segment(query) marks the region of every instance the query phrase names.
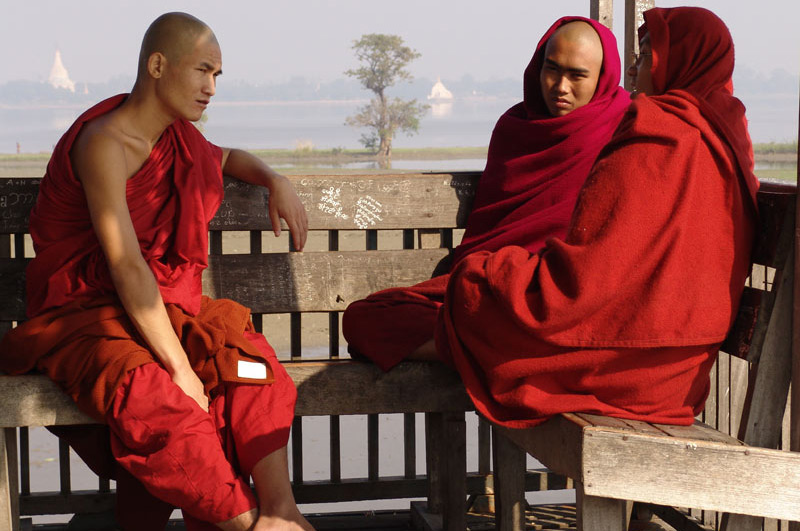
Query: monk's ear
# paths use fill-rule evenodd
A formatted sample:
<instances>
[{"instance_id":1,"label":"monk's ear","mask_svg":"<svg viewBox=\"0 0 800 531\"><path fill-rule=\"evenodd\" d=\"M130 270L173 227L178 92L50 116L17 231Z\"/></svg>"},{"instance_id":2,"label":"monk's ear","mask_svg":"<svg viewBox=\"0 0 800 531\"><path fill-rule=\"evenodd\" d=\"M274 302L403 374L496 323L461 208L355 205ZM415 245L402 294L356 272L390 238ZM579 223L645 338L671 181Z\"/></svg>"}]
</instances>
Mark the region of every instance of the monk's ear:
<instances>
[{"instance_id":1,"label":"monk's ear","mask_svg":"<svg viewBox=\"0 0 800 531\"><path fill-rule=\"evenodd\" d=\"M151 77L158 79L163 76L166 65L167 60L164 54L158 52L154 52L149 56L147 64L147 70Z\"/></svg>"}]
</instances>

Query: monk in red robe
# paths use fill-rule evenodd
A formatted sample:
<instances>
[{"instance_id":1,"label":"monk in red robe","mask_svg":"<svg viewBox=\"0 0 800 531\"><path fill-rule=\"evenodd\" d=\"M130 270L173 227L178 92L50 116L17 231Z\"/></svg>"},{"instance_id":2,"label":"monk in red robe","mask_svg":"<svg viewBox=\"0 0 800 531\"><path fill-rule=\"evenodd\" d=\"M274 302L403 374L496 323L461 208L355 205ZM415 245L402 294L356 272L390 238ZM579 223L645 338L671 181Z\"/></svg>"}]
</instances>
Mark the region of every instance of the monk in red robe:
<instances>
[{"instance_id":1,"label":"monk in red robe","mask_svg":"<svg viewBox=\"0 0 800 531\"><path fill-rule=\"evenodd\" d=\"M126 499L122 481L119 485L120 506L137 508L139 514L122 514L125 529L163 529L173 505L183 509L187 529L262 530L312 529L296 507L288 476L286 447L297 391L264 337L254 331L247 309L230 300L213 301L202 296L201 275L208 262L208 224L223 199L223 173L270 188L270 215L277 235L282 217L288 224L296 248L302 250L307 235L307 214L289 182L246 151L219 148L208 142L190 122L198 120L215 92L216 80L221 71L221 51L211 28L189 14L169 13L158 18L146 32L141 49L137 79L132 92L103 101L83 114L60 140L49 163L29 225L36 254L26 273L28 320L6 335L0 348L0 369L13 374L39 369L60 385L88 415L110 426L110 449L125 478L132 478L163 503L160 519L152 517L148 507Z\"/></svg>"},{"instance_id":2,"label":"monk in red robe","mask_svg":"<svg viewBox=\"0 0 800 531\"><path fill-rule=\"evenodd\" d=\"M563 237L579 191L602 147L607 143L629 103L629 96L620 86L620 62L613 33L600 23L581 17L564 17L554 23L542 38L524 75L524 101L512 107L498 120L491 138L487 160L462 242L454 251L452 264L479 250L494 251L513 243L535 253L549 237ZM404 359L429 359L435 356L433 339L437 314L442 304L449 275L444 274L413 286L383 290L348 306L343 317L343 331L352 357L370 359L385 371Z\"/></svg>"},{"instance_id":3,"label":"monk in red robe","mask_svg":"<svg viewBox=\"0 0 800 531\"><path fill-rule=\"evenodd\" d=\"M436 343L439 356L456 366L478 410L492 421L510 427L531 427L561 412L584 412L652 422L689 425L702 409L709 390L709 373L719 348L734 319L747 275L757 219L755 196L758 187L743 106L732 94L733 44L724 22L707 10L699 8L655 9L647 10L639 35L641 54L632 70L637 94L618 129L593 168L580 194L566 238L551 240L536 254L512 245L494 252L479 251L463 259L453 270L437 328Z\"/></svg>"}]
</instances>

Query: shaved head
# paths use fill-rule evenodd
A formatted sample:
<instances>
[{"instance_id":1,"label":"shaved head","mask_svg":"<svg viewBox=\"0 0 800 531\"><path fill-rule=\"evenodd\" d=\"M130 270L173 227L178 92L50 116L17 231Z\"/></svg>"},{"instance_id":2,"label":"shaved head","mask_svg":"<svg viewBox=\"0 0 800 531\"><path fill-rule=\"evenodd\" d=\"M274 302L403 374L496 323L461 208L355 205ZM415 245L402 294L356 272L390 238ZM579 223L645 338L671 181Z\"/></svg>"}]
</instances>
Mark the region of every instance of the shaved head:
<instances>
[{"instance_id":1,"label":"shaved head","mask_svg":"<svg viewBox=\"0 0 800 531\"><path fill-rule=\"evenodd\" d=\"M603 52L602 43L597 32L589 23L581 21L573 21L559 27L548 40L547 49L558 44L557 40L561 40L585 48L596 64L602 64L603 56Z\"/></svg>"},{"instance_id":2,"label":"shaved head","mask_svg":"<svg viewBox=\"0 0 800 531\"><path fill-rule=\"evenodd\" d=\"M589 23L582 21L573 21L560 26L547 41L544 54L544 59L540 74L541 93L549 113L553 116L563 116L589 103L594 95L602 69L603 59L603 46L599 34Z\"/></svg>"},{"instance_id":3,"label":"shaved head","mask_svg":"<svg viewBox=\"0 0 800 531\"><path fill-rule=\"evenodd\" d=\"M216 43L216 38L209 26L190 14L179 12L171 12L160 16L148 27L142 42L139 58L137 78L141 78L147 73L147 63L151 55L155 53L162 53L169 61L177 63L185 55L192 52L197 41L201 37L206 36Z\"/></svg>"}]
</instances>

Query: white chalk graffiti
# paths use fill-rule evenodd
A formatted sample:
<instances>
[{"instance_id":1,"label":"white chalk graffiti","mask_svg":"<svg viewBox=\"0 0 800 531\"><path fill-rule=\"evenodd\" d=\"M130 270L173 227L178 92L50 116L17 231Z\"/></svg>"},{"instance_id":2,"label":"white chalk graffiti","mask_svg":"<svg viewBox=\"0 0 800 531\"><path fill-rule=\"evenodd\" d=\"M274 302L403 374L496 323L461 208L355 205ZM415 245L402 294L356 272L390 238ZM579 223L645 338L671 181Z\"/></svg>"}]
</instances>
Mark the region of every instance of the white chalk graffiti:
<instances>
[{"instance_id":1,"label":"white chalk graffiti","mask_svg":"<svg viewBox=\"0 0 800 531\"><path fill-rule=\"evenodd\" d=\"M371 225L375 225L376 221L382 221L382 217L380 215L382 212L382 204L370 196L365 196L360 198L359 198L356 204L356 212L354 216L354 223L361 229L365 229Z\"/></svg>"},{"instance_id":2,"label":"white chalk graffiti","mask_svg":"<svg viewBox=\"0 0 800 531\"><path fill-rule=\"evenodd\" d=\"M318 209L337 218L346 220L350 217L342 211L342 207L340 199L341 189L339 188L330 187L330 188L323 190L323 194L322 198L318 204Z\"/></svg>"}]
</instances>

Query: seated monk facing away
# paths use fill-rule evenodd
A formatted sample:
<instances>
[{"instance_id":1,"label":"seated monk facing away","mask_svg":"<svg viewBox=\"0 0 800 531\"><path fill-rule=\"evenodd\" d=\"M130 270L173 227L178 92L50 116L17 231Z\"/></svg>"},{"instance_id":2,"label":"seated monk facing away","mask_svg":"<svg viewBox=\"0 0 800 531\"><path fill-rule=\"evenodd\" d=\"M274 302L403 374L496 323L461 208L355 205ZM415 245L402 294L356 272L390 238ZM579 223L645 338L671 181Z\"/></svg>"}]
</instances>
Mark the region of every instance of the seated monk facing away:
<instances>
[{"instance_id":1,"label":"seated monk facing away","mask_svg":"<svg viewBox=\"0 0 800 531\"><path fill-rule=\"evenodd\" d=\"M511 245L495 252L474 252L453 269L435 335L438 354L457 368L478 411L496 423L516 428L535 426L558 412L584 412L651 422L689 425L702 409L709 390L709 373L719 348L734 319L746 279L757 221L756 194L758 186L742 103L732 95L733 44L727 28L713 13L700 7L646 10L639 34L641 52L633 69L637 94L612 139L598 159L580 193L566 238L549 240L538 253Z\"/></svg>"},{"instance_id":2,"label":"seated monk facing away","mask_svg":"<svg viewBox=\"0 0 800 531\"><path fill-rule=\"evenodd\" d=\"M461 244L455 249L452 262L457 263L472 253L482 250L495 251L513 243L535 253L550 237L563 237L579 191L601 149L609 140L630 102L628 94L619 86L621 67L614 34L599 22L580 17L564 17L555 22L542 38L524 75L524 101L512 107L499 118L492 135L486 166L479 183L474 203ZM343 316L343 332L353 358L368 358L384 370L388 370L404 359L434 359L436 355L433 341L437 315L442 304L449 275L445 274L413 286L383 290L349 305Z\"/></svg>"},{"instance_id":3,"label":"seated monk facing away","mask_svg":"<svg viewBox=\"0 0 800 531\"><path fill-rule=\"evenodd\" d=\"M215 92L216 77L221 73L221 48L208 25L186 13L168 13L153 21L142 41L136 82L131 93L107 99L85 112L57 143L29 222L36 255L26 271L28 320L6 335L0 348L0 369L16 375L36 368L58 383L86 414L111 428L110 446L118 471L118 506L133 509L118 516L124 529L163 529L173 506L183 509L187 529L262 530L312 529L295 504L288 475L286 447L297 391L264 337L254 331L247 309L230 300L212 300L202 296L201 271L207 266L209 222L223 199L223 173L270 189L269 213L277 235L280 217L288 223L296 249L303 249L307 233L307 216L289 181L246 152L213 146L190 122L198 120ZM125 477L138 486L127 490ZM133 491L139 496L135 501L125 496Z\"/></svg>"}]
</instances>

